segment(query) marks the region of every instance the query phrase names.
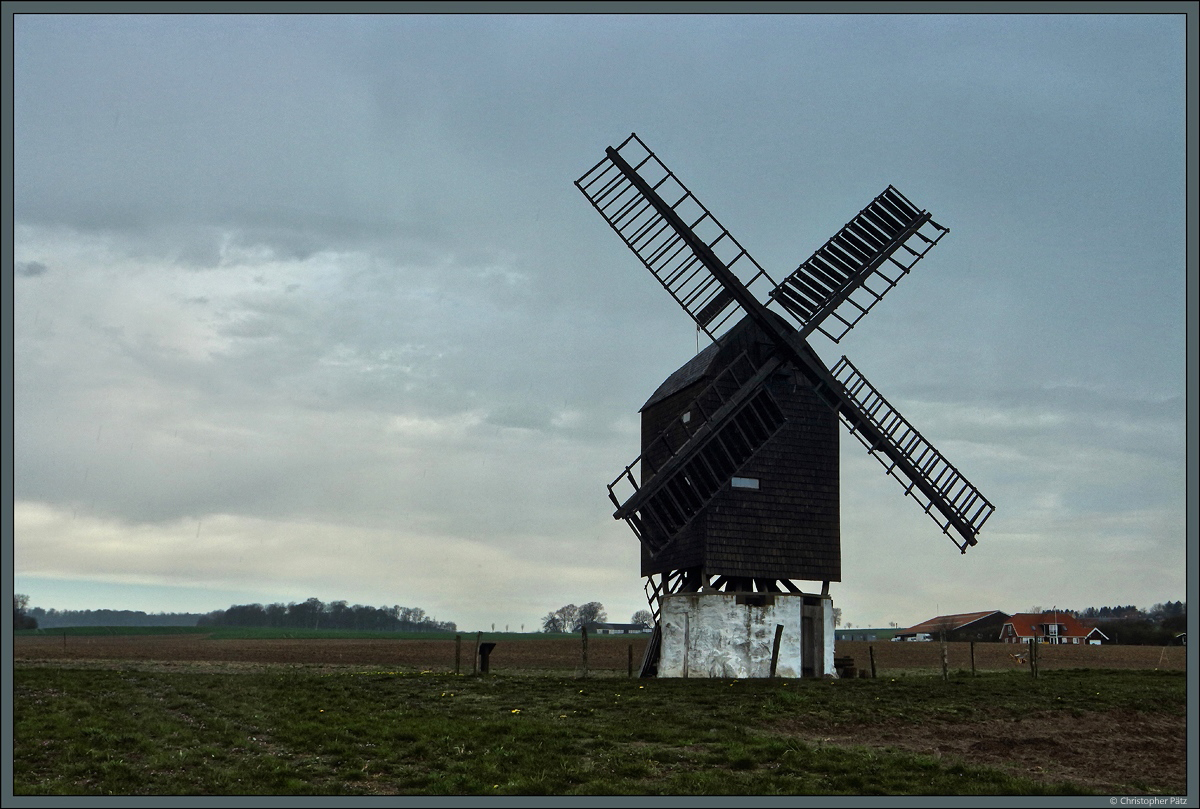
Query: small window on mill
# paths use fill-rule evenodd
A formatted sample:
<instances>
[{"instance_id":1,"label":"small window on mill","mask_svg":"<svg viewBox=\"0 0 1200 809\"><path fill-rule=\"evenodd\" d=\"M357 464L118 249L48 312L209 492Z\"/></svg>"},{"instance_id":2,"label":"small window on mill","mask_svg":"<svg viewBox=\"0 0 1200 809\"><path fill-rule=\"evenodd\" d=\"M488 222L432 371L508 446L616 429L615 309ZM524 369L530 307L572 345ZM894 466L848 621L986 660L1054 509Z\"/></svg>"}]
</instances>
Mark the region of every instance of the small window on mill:
<instances>
[{"instance_id":1,"label":"small window on mill","mask_svg":"<svg viewBox=\"0 0 1200 809\"><path fill-rule=\"evenodd\" d=\"M760 481L758 478L740 477L733 477L731 481L732 488L748 489L752 489L756 490L760 488Z\"/></svg>"},{"instance_id":2,"label":"small window on mill","mask_svg":"<svg viewBox=\"0 0 1200 809\"><path fill-rule=\"evenodd\" d=\"M682 414L681 418L681 422L685 424L689 423L691 419L691 411L687 411Z\"/></svg>"}]
</instances>

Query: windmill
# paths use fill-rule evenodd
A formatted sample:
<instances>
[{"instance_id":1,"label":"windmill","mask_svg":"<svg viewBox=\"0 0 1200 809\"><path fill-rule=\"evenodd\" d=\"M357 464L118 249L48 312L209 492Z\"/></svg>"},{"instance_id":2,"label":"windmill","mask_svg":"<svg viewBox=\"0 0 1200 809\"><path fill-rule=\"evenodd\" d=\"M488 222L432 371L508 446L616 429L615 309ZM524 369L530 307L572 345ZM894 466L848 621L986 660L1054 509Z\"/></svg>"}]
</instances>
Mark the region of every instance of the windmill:
<instances>
[{"instance_id":1,"label":"windmill","mask_svg":"<svg viewBox=\"0 0 1200 809\"><path fill-rule=\"evenodd\" d=\"M608 487L616 518L625 520L641 542L642 573L656 626L643 663L643 673L664 676L762 676L769 656L771 674L790 669L793 677L832 674L833 634L829 582L841 579L838 449L839 419L965 554L994 507L844 356L828 368L806 341L817 330L837 344L948 231L890 185L780 283L771 277L634 133L574 183L712 343L669 377L642 408L642 452ZM804 592L799 581L821 582L820 594Z\"/></svg>"}]
</instances>

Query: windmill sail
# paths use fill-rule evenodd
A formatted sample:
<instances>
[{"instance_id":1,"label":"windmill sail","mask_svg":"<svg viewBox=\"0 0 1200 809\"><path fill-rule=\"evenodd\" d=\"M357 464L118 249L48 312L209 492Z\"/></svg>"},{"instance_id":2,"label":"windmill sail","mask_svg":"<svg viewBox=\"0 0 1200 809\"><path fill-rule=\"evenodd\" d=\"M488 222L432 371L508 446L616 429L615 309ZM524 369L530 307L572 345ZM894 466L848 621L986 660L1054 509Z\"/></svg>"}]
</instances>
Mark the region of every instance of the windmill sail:
<instances>
[{"instance_id":1,"label":"windmill sail","mask_svg":"<svg viewBox=\"0 0 1200 809\"><path fill-rule=\"evenodd\" d=\"M785 420L781 409L762 382L781 365L776 357L757 367L745 351L710 383L686 408L692 417L684 428L685 439L680 443L677 427L666 430L647 445L645 451L609 485L609 497L617 508L614 517L625 520L653 554L658 554L699 511L712 500L746 462L779 430ZM622 500L618 487L632 492Z\"/></svg>"},{"instance_id":2,"label":"windmill sail","mask_svg":"<svg viewBox=\"0 0 1200 809\"><path fill-rule=\"evenodd\" d=\"M995 507L878 392L876 388L844 357L830 370L844 396L837 408L840 416L849 429L904 487L906 494L913 497L962 551L977 543L976 535ZM961 541L949 532L954 527Z\"/></svg>"},{"instance_id":3,"label":"windmill sail","mask_svg":"<svg viewBox=\"0 0 1200 809\"><path fill-rule=\"evenodd\" d=\"M929 213L919 209L893 187L889 186L771 292L770 297L798 320L804 337L818 329L836 343L949 231L932 220ZM907 258L907 264L896 256Z\"/></svg>"},{"instance_id":4,"label":"windmill sail","mask_svg":"<svg viewBox=\"0 0 1200 809\"><path fill-rule=\"evenodd\" d=\"M618 149L607 148L605 157L574 183L654 276L711 339L716 340L724 327L738 321L745 310L734 288L739 285L748 290L762 288L763 292L776 284L738 242L637 136L633 133ZM740 282L732 287L727 281L730 275Z\"/></svg>"}]
</instances>

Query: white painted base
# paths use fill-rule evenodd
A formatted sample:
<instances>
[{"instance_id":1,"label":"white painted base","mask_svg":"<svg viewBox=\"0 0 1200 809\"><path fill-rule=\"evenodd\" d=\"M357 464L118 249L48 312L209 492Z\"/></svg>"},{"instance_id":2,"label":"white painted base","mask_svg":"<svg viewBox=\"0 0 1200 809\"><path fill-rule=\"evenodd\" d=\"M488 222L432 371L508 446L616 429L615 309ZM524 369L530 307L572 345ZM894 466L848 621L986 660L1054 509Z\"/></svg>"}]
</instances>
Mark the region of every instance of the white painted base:
<instances>
[{"instance_id":1,"label":"white painted base","mask_svg":"<svg viewBox=\"0 0 1200 809\"><path fill-rule=\"evenodd\" d=\"M770 604L754 605L756 596L745 597L729 593L710 592L676 594L663 597L660 619L662 634L657 677L743 678L769 678L776 625L783 625L775 676L787 678L834 676L834 636L832 602L829 597L798 594L770 594ZM810 673L805 675L805 647L804 628L806 624L813 633L808 650ZM804 607L805 598L810 599L810 606Z\"/></svg>"}]
</instances>

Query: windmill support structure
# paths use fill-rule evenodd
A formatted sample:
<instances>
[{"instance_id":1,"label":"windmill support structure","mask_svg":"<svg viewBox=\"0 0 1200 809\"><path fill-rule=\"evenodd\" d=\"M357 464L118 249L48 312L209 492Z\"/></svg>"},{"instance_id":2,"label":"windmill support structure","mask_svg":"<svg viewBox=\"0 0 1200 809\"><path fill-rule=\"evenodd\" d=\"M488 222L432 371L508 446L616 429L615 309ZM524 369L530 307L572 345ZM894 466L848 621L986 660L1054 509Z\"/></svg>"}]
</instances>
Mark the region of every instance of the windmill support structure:
<instances>
[{"instance_id":1,"label":"windmill support structure","mask_svg":"<svg viewBox=\"0 0 1200 809\"><path fill-rule=\"evenodd\" d=\"M642 660L639 676L682 677L766 678L837 677L834 664L834 616L828 581L821 583L820 592L807 592L799 583L789 580L704 575L699 569L646 576L645 591L656 623Z\"/></svg>"},{"instance_id":2,"label":"windmill support structure","mask_svg":"<svg viewBox=\"0 0 1200 809\"><path fill-rule=\"evenodd\" d=\"M832 602L829 596L800 593L749 593L704 591L691 593L678 593L665 597L658 625L662 640L654 673L660 677L764 678L775 676L789 678L830 676L834 673L833 624Z\"/></svg>"}]
</instances>

